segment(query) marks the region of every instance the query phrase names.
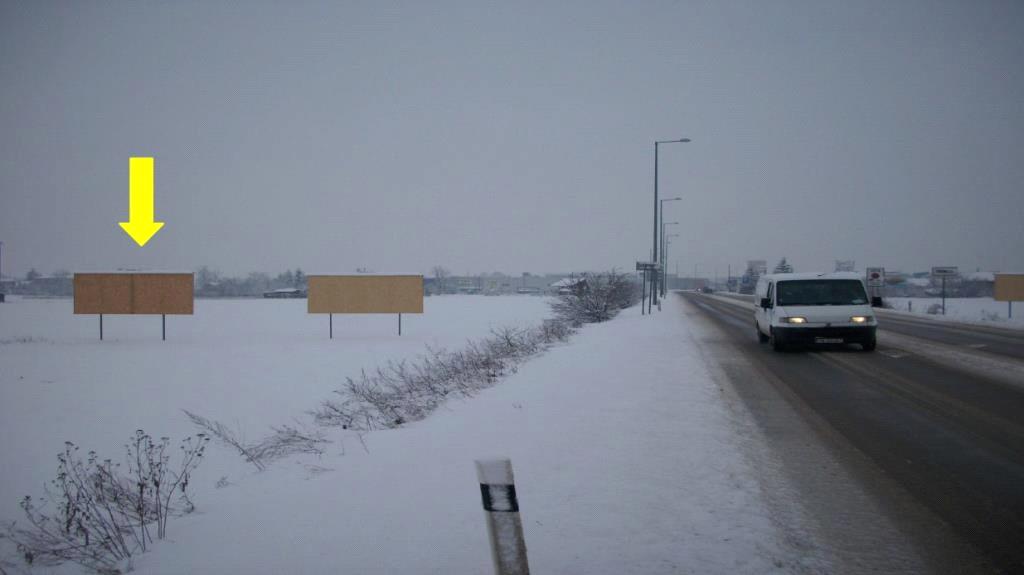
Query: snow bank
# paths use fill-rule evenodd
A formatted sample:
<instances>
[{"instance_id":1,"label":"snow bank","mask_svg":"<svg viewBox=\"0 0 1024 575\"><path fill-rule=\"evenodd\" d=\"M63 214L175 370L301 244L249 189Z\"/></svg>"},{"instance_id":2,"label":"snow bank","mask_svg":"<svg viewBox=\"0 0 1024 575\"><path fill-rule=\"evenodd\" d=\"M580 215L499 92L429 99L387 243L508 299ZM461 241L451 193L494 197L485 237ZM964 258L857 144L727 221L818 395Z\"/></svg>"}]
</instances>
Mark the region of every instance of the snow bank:
<instances>
[{"instance_id":1,"label":"snow bank","mask_svg":"<svg viewBox=\"0 0 1024 575\"><path fill-rule=\"evenodd\" d=\"M998 302L989 297L973 298L946 298L946 316L927 314L928 307L942 304L942 298L916 298L892 297L885 300L897 312L924 315L937 320L953 321L1024 329L1024 302L1015 302L1013 308L1013 317L1009 319L1009 308L1006 302Z\"/></svg>"},{"instance_id":2,"label":"snow bank","mask_svg":"<svg viewBox=\"0 0 1024 575\"><path fill-rule=\"evenodd\" d=\"M691 342L673 301L665 311L653 318L640 318L631 310L608 324L588 326L571 342L525 364L516 375L471 399L451 402L428 419L401 429L366 434L365 448L353 437L334 436L339 441L324 458L297 458L262 473L242 476L230 487L200 497L203 512L177 521L173 541L138 560L139 573L490 573L490 554L473 460L509 456L515 468L517 493L533 572L599 574L686 572L713 573L764 573L776 570L777 539L747 465L738 454L737 441L716 388Z\"/></svg>"}]
</instances>

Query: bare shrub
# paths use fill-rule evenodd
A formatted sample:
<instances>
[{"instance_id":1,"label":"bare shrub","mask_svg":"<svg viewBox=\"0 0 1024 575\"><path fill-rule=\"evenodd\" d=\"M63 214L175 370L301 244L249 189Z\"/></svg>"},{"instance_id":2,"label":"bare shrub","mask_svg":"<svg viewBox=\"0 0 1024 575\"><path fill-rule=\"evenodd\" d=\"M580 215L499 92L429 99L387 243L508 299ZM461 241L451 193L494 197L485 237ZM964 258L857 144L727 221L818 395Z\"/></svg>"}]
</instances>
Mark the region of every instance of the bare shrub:
<instances>
[{"instance_id":1,"label":"bare shrub","mask_svg":"<svg viewBox=\"0 0 1024 575\"><path fill-rule=\"evenodd\" d=\"M318 430L308 431L304 429L287 425L279 427L271 427L273 433L255 442L247 442L239 432L233 430L222 423L191 412L187 410L182 410L195 425L205 430L220 443L237 451L248 462L262 472L272 461L294 454L305 453L323 455L323 445L329 442Z\"/></svg>"},{"instance_id":2,"label":"bare shrub","mask_svg":"<svg viewBox=\"0 0 1024 575\"><path fill-rule=\"evenodd\" d=\"M318 456L323 455L323 445L328 442L320 431L316 430L310 431L305 429L286 425L279 427L271 427L273 433L263 438L252 447L251 452L259 461L270 462L295 454L314 454Z\"/></svg>"},{"instance_id":3,"label":"bare shrub","mask_svg":"<svg viewBox=\"0 0 1024 575\"><path fill-rule=\"evenodd\" d=\"M551 344L566 341L572 335L573 331L571 327L568 323L558 320L545 320L540 328L540 334L542 341L546 344Z\"/></svg>"},{"instance_id":4,"label":"bare shrub","mask_svg":"<svg viewBox=\"0 0 1024 575\"><path fill-rule=\"evenodd\" d=\"M262 471L265 467L264 463L254 456L251 452L251 446L245 441L240 432L236 432L220 422L212 420L186 410L182 410L193 423L202 429L204 429L221 444L237 450L246 460Z\"/></svg>"},{"instance_id":5,"label":"bare shrub","mask_svg":"<svg viewBox=\"0 0 1024 575\"><path fill-rule=\"evenodd\" d=\"M70 561L101 573L120 573L118 565L138 552L144 552L154 539L153 529L158 540L166 536L168 518L176 514L191 512L194 507L187 493L191 475L201 462L208 438L203 434L187 438L180 443L181 459L176 467L171 465L170 438L155 439L139 429L126 446L126 472L110 459L101 459L91 450L84 461L78 455L79 447L68 441L59 457L57 476L46 489L46 495L37 501L28 495L19 503L27 519L28 526L9 525L5 537L15 543L20 556L29 566L54 566Z\"/></svg>"},{"instance_id":6,"label":"bare shrub","mask_svg":"<svg viewBox=\"0 0 1024 575\"><path fill-rule=\"evenodd\" d=\"M598 323L610 320L621 310L634 305L640 297L636 284L628 277L613 270L604 274L585 274L575 288L568 293L559 295L550 305L555 316L575 328L588 323Z\"/></svg>"},{"instance_id":7,"label":"bare shrub","mask_svg":"<svg viewBox=\"0 0 1024 575\"><path fill-rule=\"evenodd\" d=\"M316 423L326 426L337 426L358 431L397 427L409 422L421 420L452 395L467 396L492 385L501 377L516 370L518 364L543 351L555 343L565 341L572 333L572 328L559 320L550 320L535 328L504 328L492 330L490 336L479 341L471 341L461 350L451 351L428 348L427 353L414 361L391 361L369 372L363 370L359 376L346 378L345 385L334 392L339 398L324 401L313 413Z\"/></svg>"}]
</instances>

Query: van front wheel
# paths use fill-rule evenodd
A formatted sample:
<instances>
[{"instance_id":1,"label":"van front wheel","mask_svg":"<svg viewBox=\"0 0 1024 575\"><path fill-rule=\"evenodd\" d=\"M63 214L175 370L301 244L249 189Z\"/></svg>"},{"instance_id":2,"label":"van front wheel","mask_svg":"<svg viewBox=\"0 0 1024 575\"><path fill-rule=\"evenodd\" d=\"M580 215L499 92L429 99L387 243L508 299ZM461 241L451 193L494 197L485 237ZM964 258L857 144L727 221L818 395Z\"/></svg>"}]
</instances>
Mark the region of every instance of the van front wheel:
<instances>
[{"instance_id":1,"label":"van front wheel","mask_svg":"<svg viewBox=\"0 0 1024 575\"><path fill-rule=\"evenodd\" d=\"M861 345L863 351L867 352L871 352L875 350L877 345L876 337L872 337L868 340L864 341Z\"/></svg>"},{"instance_id":2,"label":"van front wheel","mask_svg":"<svg viewBox=\"0 0 1024 575\"><path fill-rule=\"evenodd\" d=\"M781 352L785 350L785 345L778 336L776 332L772 329L770 333L770 343L773 350L777 352Z\"/></svg>"}]
</instances>

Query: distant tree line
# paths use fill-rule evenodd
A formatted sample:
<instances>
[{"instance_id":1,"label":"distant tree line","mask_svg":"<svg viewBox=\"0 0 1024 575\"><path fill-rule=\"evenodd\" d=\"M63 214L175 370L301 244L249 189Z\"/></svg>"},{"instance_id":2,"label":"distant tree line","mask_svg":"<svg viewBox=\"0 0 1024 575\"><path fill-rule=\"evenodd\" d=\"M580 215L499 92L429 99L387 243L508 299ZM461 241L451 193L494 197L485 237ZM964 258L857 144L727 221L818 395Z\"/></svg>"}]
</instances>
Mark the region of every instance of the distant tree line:
<instances>
[{"instance_id":1,"label":"distant tree line","mask_svg":"<svg viewBox=\"0 0 1024 575\"><path fill-rule=\"evenodd\" d=\"M196 271L196 297L244 297L259 296L266 292L278 289L300 289L305 290L307 282L306 275L300 268L285 271L273 276L264 272L252 272L244 277L233 277L224 275L203 265Z\"/></svg>"}]
</instances>

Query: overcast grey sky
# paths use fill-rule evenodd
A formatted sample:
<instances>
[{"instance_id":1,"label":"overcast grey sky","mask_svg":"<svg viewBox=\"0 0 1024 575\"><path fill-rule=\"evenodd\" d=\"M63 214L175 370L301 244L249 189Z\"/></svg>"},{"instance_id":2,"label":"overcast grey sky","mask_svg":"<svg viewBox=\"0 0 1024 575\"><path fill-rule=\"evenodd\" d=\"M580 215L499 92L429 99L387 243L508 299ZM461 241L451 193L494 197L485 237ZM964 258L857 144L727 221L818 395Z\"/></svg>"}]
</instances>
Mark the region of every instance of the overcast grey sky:
<instances>
[{"instance_id":1,"label":"overcast grey sky","mask_svg":"<svg viewBox=\"0 0 1024 575\"><path fill-rule=\"evenodd\" d=\"M511 273L627 267L649 255L652 223L653 140L689 136L694 142L661 147L662 197L681 195L687 201L668 204L666 220L681 222L671 256L685 270L738 269L747 260L789 258L798 270L830 269L835 258L910 270L936 265L1024 271L1024 3L1012 1L757 2L748 2L249 2L3 2L0 6L0 233L8 275L38 269L193 268L205 264L229 273L290 268L427 272L437 263L460 273L500 270ZM130 156L156 156L156 217L167 225L145 248L138 248L116 224L127 217L127 165Z\"/></svg>"}]
</instances>

